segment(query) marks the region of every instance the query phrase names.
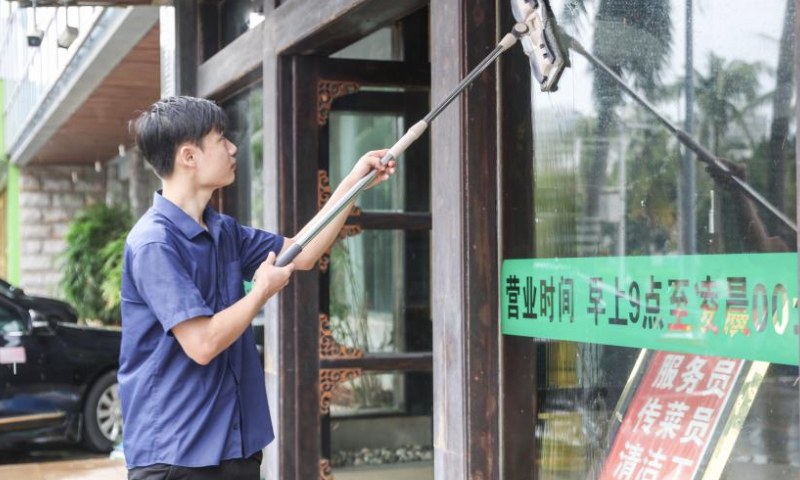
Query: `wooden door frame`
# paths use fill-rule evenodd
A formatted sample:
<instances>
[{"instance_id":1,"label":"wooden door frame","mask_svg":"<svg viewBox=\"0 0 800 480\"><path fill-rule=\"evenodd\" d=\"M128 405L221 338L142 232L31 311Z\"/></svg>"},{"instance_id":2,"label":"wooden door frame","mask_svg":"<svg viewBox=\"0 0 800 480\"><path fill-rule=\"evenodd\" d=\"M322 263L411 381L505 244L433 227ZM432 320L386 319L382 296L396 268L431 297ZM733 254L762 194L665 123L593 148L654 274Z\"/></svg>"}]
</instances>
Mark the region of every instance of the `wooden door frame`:
<instances>
[{"instance_id":1,"label":"wooden door frame","mask_svg":"<svg viewBox=\"0 0 800 480\"><path fill-rule=\"evenodd\" d=\"M434 345L447 345L434 351L434 467L436 480L476 479L495 480L500 478L499 375L498 265L497 164L497 89L495 68L486 71L441 116L431 127L432 146L433 286ZM469 70L480 62L497 44L495 3L482 0L452 0L431 3L431 22L432 104L439 102L456 86Z\"/></svg>"},{"instance_id":2,"label":"wooden door frame","mask_svg":"<svg viewBox=\"0 0 800 480\"><path fill-rule=\"evenodd\" d=\"M531 103L521 100L530 98L531 88L530 68L528 58L518 52L511 52L499 60L500 70L500 142L499 150L501 169L501 221L502 241L500 259L535 257L534 164ZM536 343L531 337L501 336L502 361L501 404L500 416L502 443L501 478L526 480L538 478L535 461L538 447L535 440L537 406ZM501 31L511 31L514 21L508 2L501 2Z\"/></svg>"},{"instance_id":3,"label":"wooden door frame","mask_svg":"<svg viewBox=\"0 0 800 480\"><path fill-rule=\"evenodd\" d=\"M475 478L500 479L500 342L498 312L498 214L496 206L498 196L497 115L497 83L494 69L485 73L432 127L432 196L433 230L451 233L432 237L434 345L448 345L447 349L434 349L434 421L435 473L437 480ZM321 4L314 0L292 0L276 8L273 0L265 0L262 67L264 92L264 141L265 223L268 229L292 235L316 212L316 191L296 191L294 185L315 185L315 168L302 168L315 161L318 139L313 135L294 135L309 126L314 116L299 99L313 94L305 83L296 81L297 70L308 67L296 54L327 53L425 5L424 1L407 2L401 12L393 0L333 0ZM303 353L317 352L318 316L316 303L303 300L318 297L317 277L312 273L298 273L291 286L267 306L265 368L277 439L266 451L267 478L305 480L319 476L319 423L318 362L308 362ZM431 3L432 102L439 100L497 44L495 3L482 0L444 0ZM315 11L312 19L301 10L310 8Z\"/></svg>"},{"instance_id":4,"label":"wooden door frame","mask_svg":"<svg viewBox=\"0 0 800 480\"><path fill-rule=\"evenodd\" d=\"M390 23L424 6L421 1L408 2L405 13L398 11L396 2L334 1L323 3L295 0L275 8L271 0L265 2L265 20L263 30L264 143L265 223L267 229L293 235L317 212L317 188L297 189L298 185L316 185L319 145L316 103L316 83L307 80L318 77L319 62L296 54L309 52L297 45L312 45L313 39L336 38L336 45L323 45L316 53L329 53L329 49L347 44L369 33L345 26L353 22L360 23L358 15L375 15L375 9L386 8L382 23ZM267 305L267 322L265 326L265 369L276 440L266 451L266 478L304 480L323 477L320 467L321 449L320 439L319 348L319 275L316 269L309 272L298 272L289 287ZM297 46L288 42L284 30L290 19L303 14L301 8L319 11L321 6L338 16L320 21L315 27L304 23L294 31ZM381 24L370 27L376 30Z\"/></svg>"}]
</instances>

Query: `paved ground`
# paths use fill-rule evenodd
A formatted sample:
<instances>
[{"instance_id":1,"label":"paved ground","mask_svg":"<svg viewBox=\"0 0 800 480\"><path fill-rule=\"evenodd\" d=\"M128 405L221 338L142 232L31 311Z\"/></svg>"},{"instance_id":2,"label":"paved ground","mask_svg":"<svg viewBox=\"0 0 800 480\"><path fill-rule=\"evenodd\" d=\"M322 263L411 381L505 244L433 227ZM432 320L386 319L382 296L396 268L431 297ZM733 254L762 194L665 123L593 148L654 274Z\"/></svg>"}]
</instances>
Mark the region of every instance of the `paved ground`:
<instances>
[{"instance_id":1,"label":"paved ground","mask_svg":"<svg viewBox=\"0 0 800 480\"><path fill-rule=\"evenodd\" d=\"M110 460L107 455L92 454L88 451L69 446L59 445L53 445L14 451L0 451L0 479L5 480L125 480L127 476L123 460Z\"/></svg>"}]
</instances>

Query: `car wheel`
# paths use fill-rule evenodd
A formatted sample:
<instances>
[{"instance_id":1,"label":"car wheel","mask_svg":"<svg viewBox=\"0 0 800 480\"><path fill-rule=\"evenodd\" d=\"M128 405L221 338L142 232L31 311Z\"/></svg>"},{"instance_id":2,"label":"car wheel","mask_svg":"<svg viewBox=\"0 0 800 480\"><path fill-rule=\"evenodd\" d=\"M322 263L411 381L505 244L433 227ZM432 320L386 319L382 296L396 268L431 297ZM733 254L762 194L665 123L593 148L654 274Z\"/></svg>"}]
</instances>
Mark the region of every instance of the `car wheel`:
<instances>
[{"instance_id":1,"label":"car wheel","mask_svg":"<svg viewBox=\"0 0 800 480\"><path fill-rule=\"evenodd\" d=\"M116 370L112 370L99 377L91 387L87 396L83 412L84 416L82 440L85 446L91 450L99 452L110 452L113 448L122 438L122 418Z\"/></svg>"}]
</instances>

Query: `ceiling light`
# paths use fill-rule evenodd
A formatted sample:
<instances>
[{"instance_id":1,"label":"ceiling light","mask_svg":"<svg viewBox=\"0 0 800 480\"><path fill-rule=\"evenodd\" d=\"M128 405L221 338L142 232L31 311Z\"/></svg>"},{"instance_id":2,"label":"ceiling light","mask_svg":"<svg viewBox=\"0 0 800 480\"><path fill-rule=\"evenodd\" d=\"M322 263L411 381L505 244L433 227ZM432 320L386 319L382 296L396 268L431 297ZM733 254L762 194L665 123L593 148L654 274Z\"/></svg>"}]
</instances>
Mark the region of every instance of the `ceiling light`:
<instances>
[{"instance_id":1,"label":"ceiling light","mask_svg":"<svg viewBox=\"0 0 800 480\"><path fill-rule=\"evenodd\" d=\"M57 45L61 48L68 49L72 44L78 36L79 32L78 28L69 25L69 9L68 2L65 1L66 12L65 16L66 22L66 26L60 33L57 40Z\"/></svg>"},{"instance_id":2,"label":"ceiling light","mask_svg":"<svg viewBox=\"0 0 800 480\"><path fill-rule=\"evenodd\" d=\"M33 22L32 27L29 22L29 28L26 34L27 42L30 47L38 47L41 45L44 35L44 31L39 29L36 20L36 8L37 2L34 0L32 4Z\"/></svg>"}]
</instances>

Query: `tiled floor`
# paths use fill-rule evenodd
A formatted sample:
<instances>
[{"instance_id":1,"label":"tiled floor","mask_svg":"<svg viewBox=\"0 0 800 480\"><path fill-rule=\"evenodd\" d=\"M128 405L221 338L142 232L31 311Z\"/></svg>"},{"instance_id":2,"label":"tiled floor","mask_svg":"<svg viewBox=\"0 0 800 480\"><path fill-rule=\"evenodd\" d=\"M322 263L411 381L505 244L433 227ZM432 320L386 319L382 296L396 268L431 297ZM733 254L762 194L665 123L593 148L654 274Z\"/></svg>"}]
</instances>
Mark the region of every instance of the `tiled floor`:
<instances>
[{"instance_id":1,"label":"tiled floor","mask_svg":"<svg viewBox=\"0 0 800 480\"><path fill-rule=\"evenodd\" d=\"M335 480L373 480L377 479L384 480L433 480L433 462L415 462L408 464L400 464L371 467L366 467L334 468L332 472Z\"/></svg>"},{"instance_id":2,"label":"tiled floor","mask_svg":"<svg viewBox=\"0 0 800 480\"><path fill-rule=\"evenodd\" d=\"M126 480L127 472L123 461L104 458L92 459L49 461L34 463L24 463L8 465L0 465L0 479L7 480Z\"/></svg>"},{"instance_id":3,"label":"tiled floor","mask_svg":"<svg viewBox=\"0 0 800 480\"><path fill-rule=\"evenodd\" d=\"M128 477L123 460L110 460L108 454L95 454L71 444L49 444L23 447L15 450L0 450L0 480L123 480Z\"/></svg>"}]
</instances>

